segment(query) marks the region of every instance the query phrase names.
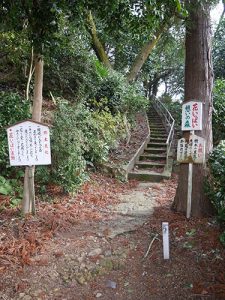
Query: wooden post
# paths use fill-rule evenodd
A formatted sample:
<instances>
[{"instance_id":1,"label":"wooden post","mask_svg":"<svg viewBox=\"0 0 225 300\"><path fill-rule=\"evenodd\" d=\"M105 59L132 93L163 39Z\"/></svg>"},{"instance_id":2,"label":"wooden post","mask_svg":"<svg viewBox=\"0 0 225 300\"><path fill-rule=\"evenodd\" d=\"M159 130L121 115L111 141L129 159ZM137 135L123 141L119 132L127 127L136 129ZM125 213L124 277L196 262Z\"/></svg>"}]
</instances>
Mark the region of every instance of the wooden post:
<instances>
[{"instance_id":1,"label":"wooden post","mask_svg":"<svg viewBox=\"0 0 225 300\"><path fill-rule=\"evenodd\" d=\"M188 185L187 200L187 204L186 217L189 219L191 215L191 210L192 194L192 185L193 169L193 163L189 163L188 174ZM194 135L194 131L190 131L190 135Z\"/></svg>"},{"instance_id":2,"label":"wooden post","mask_svg":"<svg viewBox=\"0 0 225 300\"><path fill-rule=\"evenodd\" d=\"M43 59L41 55L39 54L34 54L35 67L34 80L34 94L33 101L32 116L32 120L39 122L41 121L42 101L43 79ZM24 189L22 205L22 212L24 215L28 213L34 213L35 211L35 199L33 199L34 195L35 197L34 190L34 166L30 166L25 168L24 185ZM33 180L33 182L31 185L31 180ZM31 195L32 197L31 199L30 197ZM31 171L32 168L32 173Z\"/></svg>"},{"instance_id":3,"label":"wooden post","mask_svg":"<svg viewBox=\"0 0 225 300\"><path fill-rule=\"evenodd\" d=\"M188 176L188 185L187 202L187 207L186 216L189 220L191 213L191 206L192 198L191 200L192 194L192 180L193 168L193 164L191 163L189 163Z\"/></svg>"},{"instance_id":4,"label":"wooden post","mask_svg":"<svg viewBox=\"0 0 225 300\"><path fill-rule=\"evenodd\" d=\"M35 197L34 180L34 166L29 166L28 169L28 175L29 181L28 179L29 184L28 182L29 188L29 194L30 208L30 212L31 210L32 214L35 214L36 213L35 206Z\"/></svg>"}]
</instances>

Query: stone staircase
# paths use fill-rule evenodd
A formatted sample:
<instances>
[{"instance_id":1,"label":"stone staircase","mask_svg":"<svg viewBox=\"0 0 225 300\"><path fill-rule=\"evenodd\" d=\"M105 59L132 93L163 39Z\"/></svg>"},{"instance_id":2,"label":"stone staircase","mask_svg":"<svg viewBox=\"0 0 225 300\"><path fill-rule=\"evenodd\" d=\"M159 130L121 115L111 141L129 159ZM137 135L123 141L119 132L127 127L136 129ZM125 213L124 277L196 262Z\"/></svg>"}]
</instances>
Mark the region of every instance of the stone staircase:
<instances>
[{"instance_id":1,"label":"stone staircase","mask_svg":"<svg viewBox=\"0 0 225 300\"><path fill-rule=\"evenodd\" d=\"M171 175L172 167L172 158L169 157L167 165L166 163L167 153L167 145L166 143L168 135L159 115L152 107L149 113L148 112L148 117L150 129L150 140L143 152L139 156L135 164L133 169L128 173L128 179L134 179L144 181L158 182L164 179L169 179Z\"/></svg>"}]
</instances>

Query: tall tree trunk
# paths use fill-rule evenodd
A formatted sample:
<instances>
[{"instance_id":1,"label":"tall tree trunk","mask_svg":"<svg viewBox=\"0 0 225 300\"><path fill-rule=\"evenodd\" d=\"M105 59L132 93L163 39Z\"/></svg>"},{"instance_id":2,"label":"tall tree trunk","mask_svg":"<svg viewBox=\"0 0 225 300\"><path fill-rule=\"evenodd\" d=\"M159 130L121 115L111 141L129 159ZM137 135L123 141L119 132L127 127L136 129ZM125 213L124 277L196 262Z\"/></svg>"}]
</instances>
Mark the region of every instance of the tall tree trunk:
<instances>
[{"instance_id":1,"label":"tall tree trunk","mask_svg":"<svg viewBox=\"0 0 225 300\"><path fill-rule=\"evenodd\" d=\"M185 94L184 103L193 99L202 101L203 105L203 130L194 132L198 135L203 137L206 141L206 159L212 148L212 95L213 75L211 57L211 34L209 14L209 9L208 4L196 6L196 0L190 0L189 3L190 16L189 25L186 29L186 54L185 77ZM207 173L205 166L194 164L193 169L192 207L191 212L191 216L203 216L212 213L212 207L209 200L204 193L204 177ZM178 186L173 206L177 211L186 212L187 202L188 164L181 164L180 167ZM186 138L189 134L189 133L183 134Z\"/></svg>"},{"instance_id":2,"label":"tall tree trunk","mask_svg":"<svg viewBox=\"0 0 225 300\"><path fill-rule=\"evenodd\" d=\"M166 21L165 23L161 24L160 28L158 30L155 34L154 38L145 43L137 56L127 76L128 83L129 82L131 82L135 80L138 74L148 57L151 53L154 48L158 42L167 25Z\"/></svg>"},{"instance_id":3,"label":"tall tree trunk","mask_svg":"<svg viewBox=\"0 0 225 300\"><path fill-rule=\"evenodd\" d=\"M92 39L92 46L100 62L102 62L106 67L110 68L112 67L107 54L98 36L95 24L91 11L89 11L87 19L88 26L87 27Z\"/></svg>"},{"instance_id":4,"label":"tall tree trunk","mask_svg":"<svg viewBox=\"0 0 225 300\"><path fill-rule=\"evenodd\" d=\"M32 120L40 122L41 121L42 103L43 78L43 59L41 55L37 54L34 59L35 59L34 88L33 103L32 116ZM24 184L24 191L22 205L22 213L24 214L31 213L31 212L35 213L34 192L34 166L31 167L26 167L25 169Z\"/></svg>"}]
</instances>

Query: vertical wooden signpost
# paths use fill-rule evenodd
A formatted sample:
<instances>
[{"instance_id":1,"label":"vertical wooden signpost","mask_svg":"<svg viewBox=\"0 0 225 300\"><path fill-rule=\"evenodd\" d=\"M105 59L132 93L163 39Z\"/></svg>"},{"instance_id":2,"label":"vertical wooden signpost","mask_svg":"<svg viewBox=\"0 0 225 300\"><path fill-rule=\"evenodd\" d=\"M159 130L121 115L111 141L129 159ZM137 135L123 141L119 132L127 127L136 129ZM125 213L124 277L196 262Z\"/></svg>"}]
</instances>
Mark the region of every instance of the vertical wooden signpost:
<instances>
[{"instance_id":1,"label":"vertical wooden signpost","mask_svg":"<svg viewBox=\"0 0 225 300\"><path fill-rule=\"evenodd\" d=\"M192 184L193 164L198 163L204 163L205 157L205 141L202 137L195 135L195 130L202 130L202 102L193 100L188 102L184 103L182 107L182 131L190 131L189 141L183 138L178 141L177 154L177 161L181 163L189 163L188 176L188 185L187 200L187 204L186 217L190 219L191 213L192 191Z\"/></svg>"},{"instance_id":2,"label":"vertical wooden signpost","mask_svg":"<svg viewBox=\"0 0 225 300\"><path fill-rule=\"evenodd\" d=\"M10 126L7 129L10 166L29 166L29 199L31 199L32 213L35 214L35 196L33 180L33 173L34 171L33 166L38 165L47 165L51 164L50 138L49 131L49 127L42 123L36 122L32 120L26 120Z\"/></svg>"}]
</instances>

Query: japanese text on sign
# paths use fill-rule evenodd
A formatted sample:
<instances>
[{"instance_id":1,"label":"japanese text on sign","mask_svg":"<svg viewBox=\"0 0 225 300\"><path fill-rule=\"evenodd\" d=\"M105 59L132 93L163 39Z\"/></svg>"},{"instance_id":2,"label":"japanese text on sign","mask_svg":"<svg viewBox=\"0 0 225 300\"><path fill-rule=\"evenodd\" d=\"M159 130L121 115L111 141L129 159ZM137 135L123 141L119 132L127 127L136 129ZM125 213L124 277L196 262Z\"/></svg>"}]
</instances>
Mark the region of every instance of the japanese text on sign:
<instances>
[{"instance_id":1,"label":"japanese text on sign","mask_svg":"<svg viewBox=\"0 0 225 300\"><path fill-rule=\"evenodd\" d=\"M195 101L191 101L184 104L183 103L182 110L182 129L183 131L198 130L202 130L202 103L200 102Z\"/></svg>"},{"instance_id":2,"label":"japanese text on sign","mask_svg":"<svg viewBox=\"0 0 225 300\"><path fill-rule=\"evenodd\" d=\"M49 130L48 126L38 123L31 121L26 121L10 126L7 130L10 164L11 166L34 165L46 165L51 164L50 139L49 134Z\"/></svg>"},{"instance_id":3,"label":"japanese text on sign","mask_svg":"<svg viewBox=\"0 0 225 300\"><path fill-rule=\"evenodd\" d=\"M182 138L178 141L177 156L177 161L183 163L204 163L205 157L205 142L203 138L196 135L190 135L189 142L186 142L184 138Z\"/></svg>"}]
</instances>

